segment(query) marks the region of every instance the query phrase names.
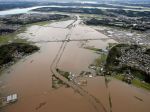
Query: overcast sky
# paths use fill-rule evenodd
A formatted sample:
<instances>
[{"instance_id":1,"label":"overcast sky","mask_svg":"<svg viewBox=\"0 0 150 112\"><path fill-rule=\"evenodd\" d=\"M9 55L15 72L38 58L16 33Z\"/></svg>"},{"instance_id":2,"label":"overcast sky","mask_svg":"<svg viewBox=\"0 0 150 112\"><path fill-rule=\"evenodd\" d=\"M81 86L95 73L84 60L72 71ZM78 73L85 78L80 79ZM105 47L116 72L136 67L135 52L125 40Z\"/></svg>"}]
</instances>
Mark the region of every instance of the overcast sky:
<instances>
[{"instance_id":1,"label":"overcast sky","mask_svg":"<svg viewBox=\"0 0 150 112\"><path fill-rule=\"evenodd\" d=\"M1 1L58 1L56 2L61 1L125 1L123 0L0 0ZM134 1L139 1L137 0L131 0ZM127 1L129 0L124 0ZM143 0L141 0L141 1L142 1Z\"/></svg>"},{"instance_id":2,"label":"overcast sky","mask_svg":"<svg viewBox=\"0 0 150 112\"><path fill-rule=\"evenodd\" d=\"M143 2L146 1L150 2L150 0L0 0L1 1L39 1L37 2L41 1L45 1L56 2L71 2L84 1L89 1L91 2L100 1L98 2L103 1L122 1L126 2L127 1L131 1L135 3L139 1Z\"/></svg>"},{"instance_id":3,"label":"overcast sky","mask_svg":"<svg viewBox=\"0 0 150 112\"><path fill-rule=\"evenodd\" d=\"M89 1L93 2L98 1L108 1L106 0L0 0L1 1L35 1L39 2L40 1L44 1L57 2L71 2L84 1Z\"/></svg>"}]
</instances>

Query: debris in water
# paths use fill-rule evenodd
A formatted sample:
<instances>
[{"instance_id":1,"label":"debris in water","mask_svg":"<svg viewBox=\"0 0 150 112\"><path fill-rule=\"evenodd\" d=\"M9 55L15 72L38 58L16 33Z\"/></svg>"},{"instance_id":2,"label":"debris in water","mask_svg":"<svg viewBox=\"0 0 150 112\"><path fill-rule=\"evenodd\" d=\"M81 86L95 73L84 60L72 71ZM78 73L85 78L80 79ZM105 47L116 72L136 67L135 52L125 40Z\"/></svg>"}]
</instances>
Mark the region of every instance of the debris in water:
<instances>
[{"instance_id":1,"label":"debris in water","mask_svg":"<svg viewBox=\"0 0 150 112\"><path fill-rule=\"evenodd\" d=\"M44 106L45 104L46 106L46 102L43 102L39 104L36 108L36 110L38 110Z\"/></svg>"},{"instance_id":2,"label":"debris in water","mask_svg":"<svg viewBox=\"0 0 150 112\"><path fill-rule=\"evenodd\" d=\"M134 96L137 100L142 101L144 100L136 96Z\"/></svg>"}]
</instances>

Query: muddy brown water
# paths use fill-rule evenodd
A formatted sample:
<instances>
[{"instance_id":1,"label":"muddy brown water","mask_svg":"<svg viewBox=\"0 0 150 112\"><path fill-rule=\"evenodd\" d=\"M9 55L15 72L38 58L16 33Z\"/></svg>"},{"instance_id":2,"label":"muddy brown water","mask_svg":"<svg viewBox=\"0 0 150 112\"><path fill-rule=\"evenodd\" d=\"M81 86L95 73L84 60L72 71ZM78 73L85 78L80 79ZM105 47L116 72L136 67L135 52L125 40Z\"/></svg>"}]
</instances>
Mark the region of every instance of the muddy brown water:
<instances>
[{"instance_id":1,"label":"muddy brown water","mask_svg":"<svg viewBox=\"0 0 150 112\"><path fill-rule=\"evenodd\" d=\"M71 88L66 88L64 85L59 88L52 88L52 74L50 70L50 66L56 55L62 43L60 42L52 42L50 43L35 43L40 47L40 51L22 59L11 67L9 69L10 72L5 71L0 78L1 84L1 90L3 94L8 95L14 93L16 93L20 96L17 102L4 108L0 111L9 112L63 112L97 112L91 103L85 99L82 95L78 94L78 92ZM105 108L109 112L110 109L109 104L108 93L108 88L111 95L112 107L113 112L150 112L150 94L148 91L131 86L124 83L120 81L113 79L109 82L109 87L106 89L104 77L94 77L92 78L83 78L87 80L87 86L81 86L86 92L92 96L102 103ZM116 42L110 39L106 41L98 40L88 41L68 42L58 65L58 67L64 70L77 74L84 70L89 70L88 67L94 60L99 55L92 51L82 48L83 45L94 46L100 48L105 49L109 42ZM68 34L70 29L64 28L68 25L74 21L72 20L66 21L58 22L43 26L36 25L29 27L25 33L17 34L21 38L25 38L31 41L36 42L36 41L59 40L65 39L66 35ZM76 27L73 28L70 38L73 39L78 39L99 38L109 38L104 35L87 26L81 25L76 22ZM142 101L138 100L136 97L142 99Z\"/></svg>"}]
</instances>

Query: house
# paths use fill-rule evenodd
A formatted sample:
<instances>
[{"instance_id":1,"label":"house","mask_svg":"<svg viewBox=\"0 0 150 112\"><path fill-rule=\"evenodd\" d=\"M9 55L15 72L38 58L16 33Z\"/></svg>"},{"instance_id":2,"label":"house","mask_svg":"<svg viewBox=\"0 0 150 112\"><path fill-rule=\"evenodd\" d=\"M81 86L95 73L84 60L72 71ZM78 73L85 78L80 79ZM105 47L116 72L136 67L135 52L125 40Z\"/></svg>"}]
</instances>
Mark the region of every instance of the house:
<instances>
[{"instance_id":1,"label":"house","mask_svg":"<svg viewBox=\"0 0 150 112\"><path fill-rule=\"evenodd\" d=\"M16 102L18 98L17 94L13 94L6 97L6 102L8 103L12 103Z\"/></svg>"}]
</instances>

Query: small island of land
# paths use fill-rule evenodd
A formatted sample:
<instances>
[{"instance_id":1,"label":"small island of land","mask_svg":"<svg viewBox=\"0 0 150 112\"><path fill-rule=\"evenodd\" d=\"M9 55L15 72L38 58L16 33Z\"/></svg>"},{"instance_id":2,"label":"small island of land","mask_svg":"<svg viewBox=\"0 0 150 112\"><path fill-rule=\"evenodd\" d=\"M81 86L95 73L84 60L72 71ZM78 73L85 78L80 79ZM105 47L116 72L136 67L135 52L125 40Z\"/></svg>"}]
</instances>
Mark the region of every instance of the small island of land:
<instances>
[{"instance_id":1,"label":"small island of land","mask_svg":"<svg viewBox=\"0 0 150 112\"><path fill-rule=\"evenodd\" d=\"M26 55L28 55L34 52L39 50L40 49L36 46L25 43L11 43L9 44L1 45L0 48L0 70L5 66L14 62Z\"/></svg>"}]
</instances>

